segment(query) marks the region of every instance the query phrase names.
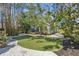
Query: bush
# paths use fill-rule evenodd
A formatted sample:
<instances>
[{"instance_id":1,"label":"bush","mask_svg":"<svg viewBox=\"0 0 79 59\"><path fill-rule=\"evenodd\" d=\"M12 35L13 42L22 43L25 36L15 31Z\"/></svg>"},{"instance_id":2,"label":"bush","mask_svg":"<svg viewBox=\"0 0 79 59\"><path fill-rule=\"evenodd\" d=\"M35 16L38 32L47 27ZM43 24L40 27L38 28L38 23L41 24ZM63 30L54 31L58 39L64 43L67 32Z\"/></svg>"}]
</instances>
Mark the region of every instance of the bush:
<instances>
[{"instance_id":1,"label":"bush","mask_svg":"<svg viewBox=\"0 0 79 59\"><path fill-rule=\"evenodd\" d=\"M63 33L64 33L66 32L62 29L59 29L58 32L62 34Z\"/></svg>"},{"instance_id":2,"label":"bush","mask_svg":"<svg viewBox=\"0 0 79 59\"><path fill-rule=\"evenodd\" d=\"M7 36L5 34L4 36L0 36L0 41L2 41L6 42L7 40Z\"/></svg>"},{"instance_id":3,"label":"bush","mask_svg":"<svg viewBox=\"0 0 79 59\"><path fill-rule=\"evenodd\" d=\"M6 45L7 37L5 35L4 36L0 36L0 48L4 48L7 44Z\"/></svg>"},{"instance_id":4,"label":"bush","mask_svg":"<svg viewBox=\"0 0 79 59\"><path fill-rule=\"evenodd\" d=\"M75 41L79 41L79 31L77 32L75 32L72 36L74 37Z\"/></svg>"}]
</instances>

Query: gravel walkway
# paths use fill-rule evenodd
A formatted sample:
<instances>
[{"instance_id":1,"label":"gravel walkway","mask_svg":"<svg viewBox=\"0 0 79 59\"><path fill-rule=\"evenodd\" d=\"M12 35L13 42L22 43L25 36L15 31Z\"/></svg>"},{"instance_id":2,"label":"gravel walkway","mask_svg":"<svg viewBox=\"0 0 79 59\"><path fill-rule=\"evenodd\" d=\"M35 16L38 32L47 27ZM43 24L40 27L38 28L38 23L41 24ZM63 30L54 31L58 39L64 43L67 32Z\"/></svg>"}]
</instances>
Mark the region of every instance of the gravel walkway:
<instances>
[{"instance_id":1,"label":"gravel walkway","mask_svg":"<svg viewBox=\"0 0 79 59\"><path fill-rule=\"evenodd\" d=\"M17 46L17 41L16 41L13 39L12 38L9 42L8 46L4 48L0 48L0 56L58 56L56 54L50 51L38 51L30 49L27 49L22 47L18 45Z\"/></svg>"}]
</instances>

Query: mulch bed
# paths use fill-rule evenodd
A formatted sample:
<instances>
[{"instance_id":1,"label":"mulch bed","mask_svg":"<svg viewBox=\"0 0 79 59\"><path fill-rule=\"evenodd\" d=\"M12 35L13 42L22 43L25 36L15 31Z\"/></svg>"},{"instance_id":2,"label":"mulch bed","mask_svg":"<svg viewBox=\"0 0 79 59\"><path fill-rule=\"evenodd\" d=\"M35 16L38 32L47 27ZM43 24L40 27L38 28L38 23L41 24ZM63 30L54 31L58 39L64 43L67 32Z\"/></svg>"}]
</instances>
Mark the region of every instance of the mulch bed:
<instances>
[{"instance_id":1,"label":"mulch bed","mask_svg":"<svg viewBox=\"0 0 79 59\"><path fill-rule=\"evenodd\" d=\"M7 45L6 42L2 41L0 41L0 48L3 48Z\"/></svg>"},{"instance_id":2,"label":"mulch bed","mask_svg":"<svg viewBox=\"0 0 79 59\"><path fill-rule=\"evenodd\" d=\"M66 50L62 49L56 52L55 53L59 56L79 56L79 49L72 49L74 50L70 49Z\"/></svg>"}]
</instances>

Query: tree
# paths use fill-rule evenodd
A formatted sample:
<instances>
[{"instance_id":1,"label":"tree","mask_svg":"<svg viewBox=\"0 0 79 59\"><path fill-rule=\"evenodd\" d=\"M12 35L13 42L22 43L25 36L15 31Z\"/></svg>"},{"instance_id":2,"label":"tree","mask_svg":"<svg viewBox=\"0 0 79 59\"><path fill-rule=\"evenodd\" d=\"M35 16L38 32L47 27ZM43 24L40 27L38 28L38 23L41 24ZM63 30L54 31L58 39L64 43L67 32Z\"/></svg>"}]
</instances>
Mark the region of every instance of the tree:
<instances>
[{"instance_id":1,"label":"tree","mask_svg":"<svg viewBox=\"0 0 79 59\"><path fill-rule=\"evenodd\" d=\"M78 8L77 4L68 4L70 5L66 4L62 6L64 6L61 11L60 9L59 11L60 13L59 14L57 13L59 15L56 15L56 21L58 19L60 21L56 22L61 26L58 27L64 30L64 33L62 33L66 36L64 37L68 37L75 41L79 39L77 38L76 38L79 34L78 35L79 31L78 33L74 33L74 31L77 29L75 27L77 26L76 23L77 25L76 20L78 17ZM63 10L64 8L66 10Z\"/></svg>"}]
</instances>

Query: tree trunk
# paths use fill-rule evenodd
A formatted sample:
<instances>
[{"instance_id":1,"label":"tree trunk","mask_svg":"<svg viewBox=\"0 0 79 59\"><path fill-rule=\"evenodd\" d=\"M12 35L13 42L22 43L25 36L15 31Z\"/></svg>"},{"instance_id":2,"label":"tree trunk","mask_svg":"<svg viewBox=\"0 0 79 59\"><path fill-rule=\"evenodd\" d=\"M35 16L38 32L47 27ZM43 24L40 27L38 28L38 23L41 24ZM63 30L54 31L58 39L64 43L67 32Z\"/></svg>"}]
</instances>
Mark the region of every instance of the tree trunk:
<instances>
[{"instance_id":1,"label":"tree trunk","mask_svg":"<svg viewBox=\"0 0 79 59\"><path fill-rule=\"evenodd\" d=\"M50 28L50 24L48 24L47 27L47 34L51 34Z\"/></svg>"},{"instance_id":2,"label":"tree trunk","mask_svg":"<svg viewBox=\"0 0 79 59\"><path fill-rule=\"evenodd\" d=\"M5 22L6 28L6 32L8 35L12 35L12 31L11 20L11 4L4 4L5 6Z\"/></svg>"}]
</instances>

